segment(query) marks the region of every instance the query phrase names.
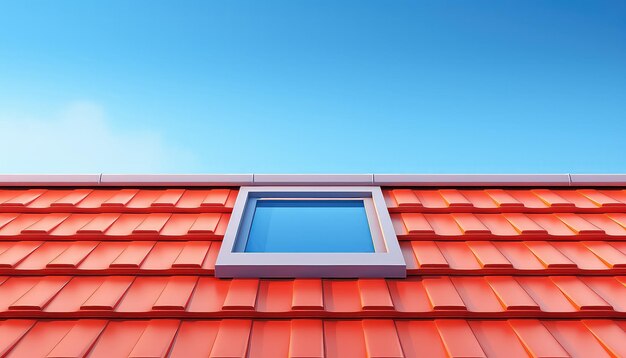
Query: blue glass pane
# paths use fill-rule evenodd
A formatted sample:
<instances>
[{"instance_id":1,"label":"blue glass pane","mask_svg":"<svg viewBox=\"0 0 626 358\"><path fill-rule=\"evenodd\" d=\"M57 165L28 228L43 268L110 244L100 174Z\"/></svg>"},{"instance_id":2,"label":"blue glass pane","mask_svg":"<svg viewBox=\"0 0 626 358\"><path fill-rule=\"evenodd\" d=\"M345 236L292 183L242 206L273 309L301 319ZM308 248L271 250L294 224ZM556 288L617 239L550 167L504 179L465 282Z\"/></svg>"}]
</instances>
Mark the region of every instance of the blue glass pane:
<instances>
[{"instance_id":1,"label":"blue glass pane","mask_svg":"<svg viewBox=\"0 0 626 358\"><path fill-rule=\"evenodd\" d=\"M352 252L375 252L363 201L359 200L258 200L255 210L246 246L244 252L301 252L314 253L339 252L343 253Z\"/></svg>"}]
</instances>

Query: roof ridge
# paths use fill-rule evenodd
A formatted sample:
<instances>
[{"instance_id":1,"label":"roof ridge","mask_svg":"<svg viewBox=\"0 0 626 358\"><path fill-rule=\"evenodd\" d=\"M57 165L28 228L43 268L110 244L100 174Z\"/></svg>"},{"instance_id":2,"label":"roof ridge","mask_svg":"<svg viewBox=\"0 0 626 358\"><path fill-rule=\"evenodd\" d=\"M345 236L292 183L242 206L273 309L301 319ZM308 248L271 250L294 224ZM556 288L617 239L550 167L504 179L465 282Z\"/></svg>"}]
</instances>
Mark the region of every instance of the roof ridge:
<instances>
[{"instance_id":1,"label":"roof ridge","mask_svg":"<svg viewBox=\"0 0 626 358\"><path fill-rule=\"evenodd\" d=\"M95 174L0 174L0 186L229 186L252 185L365 185L388 186L550 186L558 187L575 186L626 186L626 174L462 174L114 174L99 173Z\"/></svg>"}]
</instances>

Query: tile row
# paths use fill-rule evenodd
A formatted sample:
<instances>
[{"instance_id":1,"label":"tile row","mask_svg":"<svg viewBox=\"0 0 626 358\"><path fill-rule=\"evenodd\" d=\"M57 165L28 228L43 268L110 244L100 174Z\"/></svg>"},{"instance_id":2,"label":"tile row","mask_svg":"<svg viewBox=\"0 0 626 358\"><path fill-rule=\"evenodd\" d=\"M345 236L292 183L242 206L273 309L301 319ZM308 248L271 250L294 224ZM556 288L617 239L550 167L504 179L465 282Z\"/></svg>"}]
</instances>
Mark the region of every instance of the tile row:
<instances>
[{"instance_id":1,"label":"tile row","mask_svg":"<svg viewBox=\"0 0 626 358\"><path fill-rule=\"evenodd\" d=\"M555 214L534 214L512 213L490 214L458 213L450 214L395 213L391 215L396 233L400 239L417 239L421 237L444 239L462 238L467 239L531 239L584 237L592 239L605 238L626 238L626 213L592 214L561 213Z\"/></svg>"},{"instance_id":2,"label":"tile row","mask_svg":"<svg viewBox=\"0 0 626 358\"><path fill-rule=\"evenodd\" d=\"M213 274L216 260L222 242L216 241L107 241L100 242L94 241L13 241L11 242L0 242L0 275L51 274L64 274L68 275L83 274L166 274L192 273Z\"/></svg>"},{"instance_id":3,"label":"tile row","mask_svg":"<svg viewBox=\"0 0 626 358\"><path fill-rule=\"evenodd\" d=\"M410 321L385 319L341 320L306 319L272 320L227 319L223 320L181 320L163 319L141 320L109 320L84 319L55 321L13 320L0 321L0 355L11 358L20 357L104 357L108 358L127 357L234 357L266 358L285 357L389 357L549 357L626 357L626 322L607 320L560 320L545 321L529 319L518 319L491 321L447 319Z\"/></svg>"},{"instance_id":4,"label":"tile row","mask_svg":"<svg viewBox=\"0 0 626 358\"><path fill-rule=\"evenodd\" d=\"M568 212L613 212L626 210L626 190L566 189L557 190L553 189L472 189L462 190L454 189L424 190L401 188L384 190L384 194L389 208L393 211L446 212Z\"/></svg>"},{"instance_id":5,"label":"tile row","mask_svg":"<svg viewBox=\"0 0 626 358\"><path fill-rule=\"evenodd\" d=\"M535 241L502 241L498 242L478 241L453 242L449 241L401 241L401 246L407 265L408 274L509 274L513 275L552 274L626 274L626 241L585 241L581 242L561 241L557 242ZM221 246L221 241L14 241L0 242L0 275L55 274L77 275L94 274L138 274L142 275L159 274L199 274L210 275L214 273L215 262Z\"/></svg>"},{"instance_id":6,"label":"tile row","mask_svg":"<svg viewBox=\"0 0 626 358\"><path fill-rule=\"evenodd\" d=\"M402 241L400 245L403 252L409 274L425 274L429 273L450 274L467 274L473 272L481 275L494 273L517 274L581 274L599 273L623 274L626 270L626 241L615 241L611 242L601 241L501 241L497 242L483 241L464 241L460 242L446 241Z\"/></svg>"},{"instance_id":7,"label":"tile row","mask_svg":"<svg viewBox=\"0 0 626 358\"><path fill-rule=\"evenodd\" d=\"M423 237L443 239L499 239L585 237L590 239L607 238L626 238L626 213L592 214L563 213L559 214L524 214L516 213L494 214L475 214L469 213L441 214L397 213L391 215L397 235L401 239L417 239ZM176 214L166 213L132 214L109 213L87 214L58 213L38 214L0 213L0 238L17 238L22 239L37 237L50 239L97 238L119 238L192 237L223 236L230 218L230 213L194 213Z\"/></svg>"},{"instance_id":8,"label":"tile row","mask_svg":"<svg viewBox=\"0 0 626 358\"><path fill-rule=\"evenodd\" d=\"M234 189L222 188L218 189L65 189L22 189L0 190L0 212L136 212L140 213L161 212L213 212L217 211L230 212L234 204L238 191Z\"/></svg>"},{"instance_id":9,"label":"tile row","mask_svg":"<svg viewBox=\"0 0 626 358\"><path fill-rule=\"evenodd\" d=\"M132 214L109 213L87 214L56 213L44 214L34 214L0 213L0 239L11 238L23 240L36 238L47 239L118 239L154 239L158 237L220 239L224 234L230 217L229 213L194 213L176 214L166 213Z\"/></svg>"},{"instance_id":10,"label":"tile row","mask_svg":"<svg viewBox=\"0 0 626 358\"><path fill-rule=\"evenodd\" d=\"M233 207L238 190L225 188L213 189L137 189L133 188L117 189L37 189L8 189L0 190L0 211L39 212L52 212L56 211L73 212L153 212L228 211ZM465 190L451 189L429 190L417 190L401 188L384 190L388 206L393 211L402 211L406 208L413 210L427 211L482 212L553 212L558 211L605 212L626 211L626 190L566 189L557 190L551 189L471 189Z\"/></svg>"},{"instance_id":11,"label":"tile row","mask_svg":"<svg viewBox=\"0 0 626 358\"><path fill-rule=\"evenodd\" d=\"M41 277L0 277L0 317L110 317L136 318L143 317L254 317L278 318L301 317L417 317L478 317L482 318L531 317L572 318L579 317L626 317L626 277L587 277L565 276L525 277L499 276L473 277L457 277L439 276L402 279L285 279L281 280L251 279L217 279L213 277L183 276L45 276Z\"/></svg>"}]
</instances>

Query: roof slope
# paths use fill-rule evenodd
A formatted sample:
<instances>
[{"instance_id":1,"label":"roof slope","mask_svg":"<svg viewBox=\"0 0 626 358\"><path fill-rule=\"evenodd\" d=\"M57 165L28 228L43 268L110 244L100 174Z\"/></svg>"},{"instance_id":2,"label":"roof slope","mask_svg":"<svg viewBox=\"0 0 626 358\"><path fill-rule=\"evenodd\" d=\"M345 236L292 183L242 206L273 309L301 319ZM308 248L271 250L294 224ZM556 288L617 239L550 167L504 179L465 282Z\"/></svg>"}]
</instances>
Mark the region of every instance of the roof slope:
<instances>
[{"instance_id":1,"label":"roof slope","mask_svg":"<svg viewBox=\"0 0 626 358\"><path fill-rule=\"evenodd\" d=\"M626 356L626 191L621 189L480 188L468 189L428 189L388 188L383 190L407 264L407 279L218 279L213 276L215 262L237 193L237 188L53 188L0 189L0 356L25 357L194 357L290 357L541 356Z\"/></svg>"}]
</instances>

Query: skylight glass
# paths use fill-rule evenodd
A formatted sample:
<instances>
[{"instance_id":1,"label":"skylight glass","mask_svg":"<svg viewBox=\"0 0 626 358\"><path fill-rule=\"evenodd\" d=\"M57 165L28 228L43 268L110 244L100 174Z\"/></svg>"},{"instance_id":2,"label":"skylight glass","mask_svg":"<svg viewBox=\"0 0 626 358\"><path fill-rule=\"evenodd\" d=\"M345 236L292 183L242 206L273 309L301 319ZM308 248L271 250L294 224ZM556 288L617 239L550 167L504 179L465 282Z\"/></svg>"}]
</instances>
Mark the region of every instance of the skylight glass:
<instances>
[{"instance_id":1,"label":"skylight glass","mask_svg":"<svg viewBox=\"0 0 626 358\"><path fill-rule=\"evenodd\" d=\"M271 253L367 253L375 252L363 200L270 200L257 200L247 241L244 252Z\"/></svg>"}]
</instances>

